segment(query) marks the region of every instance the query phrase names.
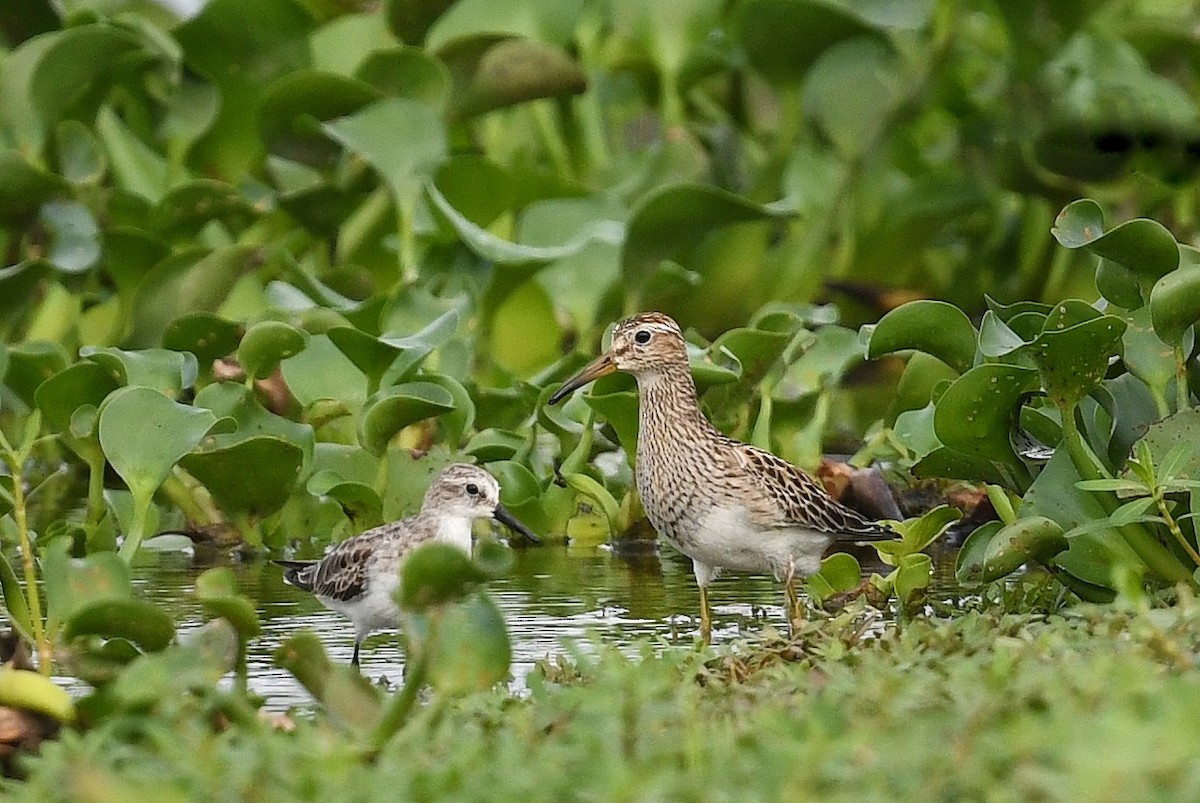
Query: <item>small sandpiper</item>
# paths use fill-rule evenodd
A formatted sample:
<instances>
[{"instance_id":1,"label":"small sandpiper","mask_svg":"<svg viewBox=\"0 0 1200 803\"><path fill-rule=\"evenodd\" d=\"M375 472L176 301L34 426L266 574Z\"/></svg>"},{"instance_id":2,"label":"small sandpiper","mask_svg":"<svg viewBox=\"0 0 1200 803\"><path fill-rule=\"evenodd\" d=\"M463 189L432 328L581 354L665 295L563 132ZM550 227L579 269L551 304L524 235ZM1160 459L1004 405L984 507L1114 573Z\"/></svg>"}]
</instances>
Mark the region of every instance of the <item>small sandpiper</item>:
<instances>
[{"instance_id":1,"label":"small sandpiper","mask_svg":"<svg viewBox=\"0 0 1200 803\"><path fill-rule=\"evenodd\" d=\"M436 541L452 544L470 554L472 545L472 522L478 518L493 518L534 543L540 540L500 504L498 482L483 469L467 464L450 464L439 473L425 494L420 512L413 517L374 528L339 543L319 561L277 560L273 562L283 567L285 582L314 594L324 606L349 618L355 627L355 642L351 664L358 667L361 643L374 630L399 626L400 610L393 597L399 585L399 570L406 555L421 544Z\"/></svg>"},{"instance_id":2,"label":"small sandpiper","mask_svg":"<svg viewBox=\"0 0 1200 803\"><path fill-rule=\"evenodd\" d=\"M712 634L707 588L723 569L770 574L784 584L789 624L802 618L794 579L818 572L824 550L834 541L871 541L895 536L891 529L867 519L832 498L819 483L781 458L761 449L733 440L717 430L701 412L682 331L673 318L651 311L622 320L613 331L610 349L571 378L548 400L552 405L582 385L619 370L634 375L639 389L639 431L636 455L636 482L649 522L670 543L691 559L700 591L701 637L706 643Z\"/></svg>"}]
</instances>

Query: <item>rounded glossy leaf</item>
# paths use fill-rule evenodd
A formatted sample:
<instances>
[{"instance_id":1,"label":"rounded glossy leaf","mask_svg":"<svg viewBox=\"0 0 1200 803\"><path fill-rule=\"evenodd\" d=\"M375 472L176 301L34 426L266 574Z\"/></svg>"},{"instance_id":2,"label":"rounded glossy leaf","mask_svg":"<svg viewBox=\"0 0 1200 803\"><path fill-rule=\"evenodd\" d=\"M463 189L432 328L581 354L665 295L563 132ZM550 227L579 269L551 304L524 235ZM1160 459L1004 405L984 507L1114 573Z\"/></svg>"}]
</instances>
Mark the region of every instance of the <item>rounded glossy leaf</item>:
<instances>
[{"instance_id":1,"label":"rounded glossy leaf","mask_svg":"<svg viewBox=\"0 0 1200 803\"><path fill-rule=\"evenodd\" d=\"M260 634L261 628L257 614L249 600L239 594L234 573L229 567L216 567L205 571L196 578L195 593L210 615L224 618L231 623L243 639L254 638Z\"/></svg>"},{"instance_id":2,"label":"rounded glossy leaf","mask_svg":"<svg viewBox=\"0 0 1200 803\"><path fill-rule=\"evenodd\" d=\"M59 173L68 181L76 185L95 184L101 180L107 168L107 162L100 143L87 126L77 120L67 119L57 125L55 138L59 164Z\"/></svg>"},{"instance_id":3,"label":"rounded glossy leaf","mask_svg":"<svg viewBox=\"0 0 1200 803\"><path fill-rule=\"evenodd\" d=\"M884 315L871 333L866 356L871 359L900 350L917 350L934 356L960 373L967 371L974 362L977 333L969 318L959 308L941 301L919 300L902 305Z\"/></svg>"},{"instance_id":4,"label":"rounded glossy leaf","mask_svg":"<svg viewBox=\"0 0 1200 803\"><path fill-rule=\"evenodd\" d=\"M329 469L312 474L306 485L308 492L316 496L326 496L336 501L358 528L363 529L376 526L382 522L382 501L373 487L364 483L344 479L336 472Z\"/></svg>"},{"instance_id":5,"label":"rounded glossy leaf","mask_svg":"<svg viewBox=\"0 0 1200 803\"><path fill-rule=\"evenodd\" d=\"M99 434L101 446L109 462L137 497L147 498L157 490L177 462L194 448L217 421L217 417L209 410L193 408L173 401L157 391L144 387L125 387L111 394L101 410L99 421Z\"/></svg>"},{"instance_id":6,"label":"rounded glossy leaf","mask_svg":"<svg viewBox=\"0 0 1200 803\"><path fill-rule=\"evenodd\" d=\"M270 435L257 435L226 444L203 448L183 457L179 463L207 488L221 508L230 513L248 513L258 516L268 515L280 509L288 500L299 479L305 456L304 451L300 446Z\"/></svg>"},{"instance_id":7,"label":"rounded glossy leaf","mask_svg":"<svg viewBox=\"0 0 1200 803\"><path fill-rule=\"evenodd\" d=\"M908 603L917 592L928 588L932 577L933 566L931 557L923 553L915 553L906 556L902 559L895 573L894 586L897 598L903 603Z\"/></svg>"},{"instance_id":8,"label":"rounded glossy leaf","mask_svg":"<svg viewBox=\"0 0 1200 803\"><path fill-rule=\"evenodd\" d=\"M198 374L198 365L194 354L163 349L146 349L135 351L126 351L114 348L86 347L80 350L81 356L101 366L108 371L113 381L121 385L142 387L154 390L173 398L194 384Z\"/></svg>"},{"instance_id":9,"label":"rounded glossy leaf","mask_svg":"<svg viewBox=\"0 0 1200 803\"><path fill-rule=\"evenodd\" d=\"M481 463L491 463L495 461L508 460L524 447L525 441L524 437L514 432L488 428L477 433L471 438L464 449L464 453L473 457Z\"/></svg>"},{"instance_id":10,"label":"rounded glossy leaf","mask_svg":"<svg viewBox=\"0 0 1200 803\"><path fill-rule=\"evenodd\" d=\"M420 102L398 98L387 98L367 106L353 114L321 126L326 134L348 150L362 157L376 169L388 184L398 201L403 204L415 202L425 181L431 176L433 171L446 157L448 150L445 127L439 114L433 107ZM404 142L405 148L395 148L396 142Z\"/></svg>"},{"instance_id":11,"label":"rounded glossy leaf","mask_svg":"<svg viewBox=\"0 0 1200 803\"><path fill-rule=\"evenodd\" d=\"M1020 519L1012 524L1001 528L989 541L983 555L982 581L986 582L1004 577L1026 563L1033 562L1045 563L1068 549L1069 545L1062 528L1057 522L1043 516L1034 516Z\"/></svg>"},{"instance_id":12,"label":"rounded glossy leaf","mask_svg":"<svg viewBox=\"0 0 1200 803\"><path fill-rule=\"evenodd\" d=\"M163 348L175 351L187 351L195 355L199 363L207 367L215 360L232 353L238 348L242 334L242 327L236 323L209 312L196 312L186 314L172 321L167 327L163 335Z\"/></svg>"},{"instance_id":13,"label":"rounded glossy leaf","mask_svg":"<svg viewBox=\"0 0 1200 803\"><path fill-rule=\"evenodd\" d=\"M389 28L402 41L410 45L417 45L423 42L426 34L437 19L454 4L454 0L390 0L386 3Z\"/></svg>"},{"instance_id":14,"label":"rounded glossy leaf","mask_svg":"<svg viewBox=\"0 0 1200 803\"><path fill-rule=\"evenodd\" d=\"M340 151L320 129L320 123L349 115L381 97L381 91L362 80L315 70L300 70L283 75L266 88L259 110L259 123L263 141L269 151L292 161L317 167L329 166Z\"/></svg>"},{"instance_id":15,"label":"rounded glossy leaf","mask_svg":"<svg viewBox=\"0 0 1200 803\"><path fill-rule=\"evenodd\" d=\"M860 584L862 577L860 564L854 556L847 553L836 553L822 560L820 570L808 578L807 585L810 594L820 603L834 596L852 591Z\"/></svg>"},{"instance_id":16,"label":"rounded glossy leaf","mask_svg":"<svg viewBox=\"0 0 1200 803\"><path fill-rule=\"evenodd\" d=\"M119 386L109 371L95 362L84 361L74 364L54 375L41 384L35 393L35 399L50 429L61 434L71 430L71 420L76 410L84 406L98 408L106 397Z\"/></svg>"},{"instance_id":17,"label":"rounded glossy leaf","mask_svg":"<svg viewBox=\"0 0 1200 803\"><path fill-rule=\"evenodd\" d=\"M279 362L302 351L308 343L309 336L307 332L285 323L277 321L263 321L251 327L243 337L237 352L239 361L248 374L256 379L264 379L272 374Z\"/></svg>"},{"instance_id":18,"label":"rounded glossy leaf","mask_svg":"<svg viewBox=\"0 0 1200 803\"><path fill-rule=\"evenodd\" d=\"M872 29L847 10L822 3L802 0L750 0L738 6L734 22L735 34L752 66L774 84L796 85L803 79L814 62L831 46L845 40L873 33Z\"/></svg>"},{"instance_id":19,"label":"rounded glossy leaf","mask_svg":"<svg viewBox=\"0 0 1200 803\"><path fill-rule=\"evenodd\" d=\"M1127 325L1123 319L1113 315L1100 315L1080 323L1072 324L1070 315L1058 316L1058 311L1069 309L1064 301L1046 319L1045 327L1028 352L1038 367L1043 387L1057 405L1074 406L1104 379L1110 359L1119 352L1122 338ZM1088 305L1080 305L1095 313Z\"/></svg>"},{"instance_id":20,"label":"rounded glossy leaf","mask_svg":"<svg viewBox=\"0 0 1200 803\"><path fill-rule=\"evenodd\" d=\"M1155 331L1162 340L1173 345L1181 343L1185 332L1200 318L1200 262L1189 252L1183 265L1179 269L1165 275L1154 284L1150 294L1150 308Z\"/></svg>"},{"instance_id":21,"label":"rounded glossy leaf","mask_svg":"<svg viewBox=\"0 0 1200 803\"><path fill-rule=\"evenodd\" d=\"M501 500L507 507L515 509L538 498L541 493L541 485L537 478L529 468L519 462L508 460L489 464L488 469L497 480L501 488Z\"/></svg>"},{"instance_id":22,"label":"rounded glossy leaf","mask_svg":"<svg viewBox=\"0 0 1200 803\"><path fill-rule=\"evenodd\" d=\"M101 247L99 226L91 212L85 205L72 201L53 201L42 205L39 214L39 221L49 234L50 246L45 259L59 271L69 274L84 273L98 263L101 255Z\"/></svg>"},{"instance_id":23,"label":"rounded glossy leaf","mask_svg":"<svg viewBox=\"0 0 1200 803\"><path fill-rule=\"evenodd\" d=\"M376 455L383 455L392 437L406 427L418 421L454 410L454 402L450 393L443 387L429 382L412 382L385 388L368 399L359 415L358 438L361 445Z\"/></svg>"},{"instance_id":24,"label":"rounded glossy leaf","mask_svg":"<svg viewBox=\"0 0 1200 803\"><path fill-rule=\"evenodd\" d=\"M1144 307L1121 315L1127 325L1122 341L1124 362L1129 372L1165 397L1168 383L1174 378L1176 369L1174 349L1158 336L1152 324L1150 307Z\"/></svg>"},{"instance_id":25,"label":"rounded glossy leaf","mask_svg":"<svg viewBox=\"0 0 1200 803\"><path fill-rule=\"evenodd\" d=\"M50 717L61 722L72 722L75 718L75 711L70 695L50 678L32 670L16 669L6 665L0 668L0 704L6 707L33 711Z\"/></svg>"},{"instance_id":26,"label":"rounded glossy leaf","mask_svg":"<svg viewBox=\"0 0 1200 803\"><path fill-rule=\"evenodd\" d=\"M84 635L96 635L106 638L123 638L138 644L146 651L159 651L169 645L175 634L175 628L170 616L160 608L144 600L129 598L96 600L80 606L67 618L62 637L69 639Z\"/></svg>"},{"instance_id":27,"label":"rounded glossy leaf","mask_svg":"<svg viewBox=\"0 0 1200 803\"><path fill-rule=\"evenodd\" d=\"M411 99L441 108L447 99L451 89L451 78L445 66L438 60L421 49L409 47L398 47L389 49L375 50L366 57L356 71L356 77L386 95ZM416 5L410 2L399 2L392 5Z\"/></svg>"},{"instance_id":28,"label":"rounded glossy leaf","mask_svg":"<svg viewBox=\"0 0 1200 803\"><path fill-rule=\"evenodd\" d=\"M419 612L435 606L462 599L474 585L487 578L461 549L445 543L427 543L414 550L405 560L401 569L401 584L397 599L401 607L407 611Z\"/></svg>"},{"instance_id":29,"label":"rounded glossy leaf","mask_svg":"<svg viewBox=\"0 0 1200 803\"><path fill-rule=\"evenodd\" d=\"M254 218L254 210L249 200L230 184L210 179L198 179L175 185L155 207L152 223L153 231L164 238L169 239L192 237L211 221L218 220L241 229Z\"/></svg>"},{"instance_id":30,"label":"rounded glossy leaf","mask_svg":"<svg viewBox=\"0 0 1200 803\"><path fill-rule=\"evenodd\" d=\"M451 99L450 112L455 119L462 119L536 99L578 94L587 89L587 77L581 66L564 50L545 43L523 38L508 38L497 41L493 35L456 40L440 50L438 56L459 79Z\"/></svg>"},{"instance_id":31,"label":"rounded glossy leaf","mask_svg":"<svg viewBox=\"0 0 1200 803\"><path fill-rule=\"evenodd\" d=\"M8 368L4 377L4 381L8 388L30 407L34 406L36 389L45 381L66 368L68 363L65 352L59 344L42 341L34 341L8 347Z\"/></svg>"},{"instance_id":32,"label":"rounded glossy leaf","mask_svg":"<svg viewBox=\"0 0 1200 803\"><path fill-rule=\"evenodd\" d=\"M452 449L457 449L461 443L464 435L474 427L475 415L475 405L470 393L458 380L448 375L426 372L421 375L421 380L440 386L448 392L455 408L444 414L440 419L445 442Z\"/></svg>"},{"instance_id":33,"label":"rounded glossy leaf","mask_svg":"<svg viewBox=\"0 0 1200 803\"><path fill-rule=\"evenodd\" d=\"M975 529L967 538L960 549L956 559L955 576L959 584L969 587L981 584L986 581L984 577L984 564L986 551L991 541L1004 525L999 521L991 521Z\"/></svg>"},{"instance_id":34,"label":"rounded glossy leaf","mask_svg":"<svg viewBox=\"0 0 1200 803\"><path fill-rule=\"evenodd\" d=\"M511 661L511 645L503 617L493 600L480 590L461 602L448 606L440 612L436 628L427 644L422 645L428 652L429 680L432 687L442 693L456 695L486 690L508 678Z\"/></svg>"},{"instance_id":35,"label":"rounded glossy leaf","mask_svg":"<svg viewBox=\"0 0 1200 803\"><path fill-rule=\"evenodd\" d=\"M1147 219L1134 219L1105 231L1103 214L1098 204L1090 198L1072 202L1060 212L1051 233L1066 248L1084 248L1131 271L1148 283L1168 274L1178 266L1180 256L1175 238L1161 223Z\"/></svg>"},{"instance_id":36,"label":"rounded glossy leaf","mask_svg":"<svg viewBox=\"0 0 1200 803\"><path fill-rule=\"evenodd\" d=\"M1022 396L1038 388L1038 375L1034 370L1013 365L986 364L970 369L948 387L936 404L934 422L936 436L947 447L970 456L981 457L1020 473L1024 470L1010 443L1009 436L1015 412Z\"/></svg>"},{"instance_id":37,"label":"rounded glossy leaf","mask_svg":"<svg viewBox=\"0 0 1200 803\"><path fill-rule=\"evenodd\" d=\"M68 189L67 183L58 176L37 168L14 150L0 150L0 223L11 226L27 224L36 214L42 204Z\"/></svg>"}]
</instances>

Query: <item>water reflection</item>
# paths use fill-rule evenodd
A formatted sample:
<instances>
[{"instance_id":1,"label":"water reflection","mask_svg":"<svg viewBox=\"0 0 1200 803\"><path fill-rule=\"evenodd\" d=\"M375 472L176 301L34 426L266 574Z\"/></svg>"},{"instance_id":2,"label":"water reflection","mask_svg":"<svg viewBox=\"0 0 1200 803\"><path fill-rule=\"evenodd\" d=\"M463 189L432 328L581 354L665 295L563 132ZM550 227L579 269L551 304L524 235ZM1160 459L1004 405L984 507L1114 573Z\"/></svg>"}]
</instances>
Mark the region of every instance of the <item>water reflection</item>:
<instances>
[{"instance_id":1,"label":"water reflection","mask_svg":"<svg viewBox=\"0 0 1200 803\"><path fill-rule=\"evenodd\" d=\"M602 548L545 547L518 551L513 572L489 586L510 628L514 648L513 681L519 686L536 661L568 650L590 650L596 641L632 649L632 643L647 636L689 645L698 629L698 596L689 561L671 549L621 556ZM303 627L317 632L332 660L348 663L353 649L352 632L346 619L326 609L310 595L285 584L278 566L265 562L232 563L242 593L257 602L263 633L250 644L248 659L251 687L266 698L268 709L311 706L311 699L289 674L273 665L273 653L286 638ZM726 640L761 627L764 620L783 627L782 589L768 577L733 576L720 578L709 590L714 613L714 641ZM182 636L200 626L205 618L192 593L196 576L213 563L176 553L160 553L135 567L135 582L148 599L163 607L175 620ZM362 652L362 672L374 680L382 676L399 681L404 660L396 635L387 632L367 639Z\"/></svg>"}]
</instances>

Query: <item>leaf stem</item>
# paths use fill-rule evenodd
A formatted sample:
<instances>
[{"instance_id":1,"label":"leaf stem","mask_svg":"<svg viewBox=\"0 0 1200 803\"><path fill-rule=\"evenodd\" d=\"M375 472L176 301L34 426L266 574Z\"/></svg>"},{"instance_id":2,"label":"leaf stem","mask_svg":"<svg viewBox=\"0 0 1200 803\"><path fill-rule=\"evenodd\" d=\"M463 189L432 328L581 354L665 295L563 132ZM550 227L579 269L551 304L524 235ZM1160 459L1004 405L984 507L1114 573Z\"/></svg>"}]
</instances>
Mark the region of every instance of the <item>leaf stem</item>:
<instances>
[{"instance_id":1,"label":"leaf stem","mask_svg":"<svg viewBox=\"0 0 1200 803\"><path fill-rule=\"evenodd\" d=\"M1153 573L1169 583L1185 583L1196 586L1196 580L1179 559L1145 528L1137 524L1129 524L1116 528L1119 534ZM1063 426L1063 440L1074 465L1081 478L1086 480L1111 479L1083 439L1075 421L1075 405L1062 405L1060 409ZM1118 506L1116 499L1111 493L1096 493L1095 498L1107 514L1111 514Z\"/></svg>"},{"instance_id":2,"label":"leaf stem","mask_svg":"<svg viewBox=\"0 0 1200 803\"><path fill-rule=\"evenodd\" d=\"M134 557L144 539L147 526L149 510L152 503L152 495L148 495L144 498L139 494L134 494L133 503L133 512L129 530L120 548L119 555L126 564L131 564Z\"/></svg>"},{"instance_id":3,"label":"leaf stem","mask_svg":"<svg viewBox=\"0 0 1200 803\"><path fill-rule=\"evenodd\" d=\"M1177 411L1182 411L1190 408L1190 397L1188 385L1187 357L1181 345L1177 344L1174 349L1176 365L1176 399Z\"/></svg>"},{"instance_id":4,"label":"leaf stem","mask_svg":"<svg viewBox=\"0 0 1200 803\"><path fill-rule=\"evenodd\" d=\"M395 696L370 736L369 747L371 754L377 754L384 746L403 726L416 702L419 691L424 685L428 670L428 649L422 649L417 661L410 667L401 691ZM432 632L429 637L436 638L436 632Z\"/></svg>"},{"instance_id":5,"label":"leaf stem","mask_svg":"<svg viewBox=\"0 0 1200 803\"><path fill-rule=\"evenodd\" d=\"M1165 500L1163 490L1161 486L1154 487L1153 498L1172 535L1197 566L1200 567L1200 555L1183 534L1177 522L1171 514Z\"/></svg>"}]
</instances>

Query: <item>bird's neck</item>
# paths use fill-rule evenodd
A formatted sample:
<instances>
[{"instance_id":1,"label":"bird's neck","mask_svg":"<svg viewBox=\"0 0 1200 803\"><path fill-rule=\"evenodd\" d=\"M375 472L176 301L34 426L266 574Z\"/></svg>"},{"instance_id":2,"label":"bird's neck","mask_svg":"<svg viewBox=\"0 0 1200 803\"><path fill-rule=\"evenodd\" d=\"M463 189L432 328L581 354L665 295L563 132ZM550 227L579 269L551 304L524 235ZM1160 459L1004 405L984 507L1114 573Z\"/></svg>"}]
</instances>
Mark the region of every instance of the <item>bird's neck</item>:
<instances>
[{"instance_id":1,"label":"bird's neck","mask_svg":"<svg viewBox=\"0 0 1200 803\"><path fill-rule=\"evenodd\" d=\"M470 556L472 548L472 519L464 516L448 516L441 519L438 526L436 539L440 542L450 544L457 547Z\"/></svg>"},{"instance_id":2,"label":"bird's neck","mask_svg":"<svg viewBox=\"0 0 1200 803\"><path fill-rule=\"evenodd\" d=\"M715 437L716 432L699 407L696 387L689 369L637 376L640 397L639 408L639 456L645 453L655 445L686 442L706 442Z\"/></svg>"}]
</instances>

